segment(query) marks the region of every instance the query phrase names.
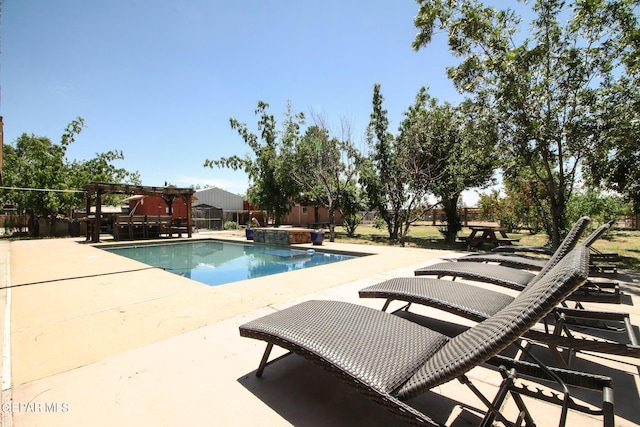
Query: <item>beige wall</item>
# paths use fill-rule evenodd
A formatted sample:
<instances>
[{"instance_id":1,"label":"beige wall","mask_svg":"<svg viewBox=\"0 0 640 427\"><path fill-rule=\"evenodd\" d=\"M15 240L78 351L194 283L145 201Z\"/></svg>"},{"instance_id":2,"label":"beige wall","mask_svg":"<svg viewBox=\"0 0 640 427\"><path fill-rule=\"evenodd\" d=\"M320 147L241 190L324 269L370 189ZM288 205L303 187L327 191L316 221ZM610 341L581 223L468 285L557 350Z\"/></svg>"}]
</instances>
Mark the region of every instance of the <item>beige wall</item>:
<instances>
[{"instance_id":1,"label":"beige wall","mask_svg":"<svg viewBox=\"0 0 640 427\"><path fill-rule=\"evenodd\" d=\"M296 204L290 214L283 219L283 224L299 226L304 226L304 227L315 224L316 222L321 223L329 223L329 213L327 208L323 207L318 207L318 220L315 219L315 206L303 206ZM343 220L342 216L338 211L334 211L335 223L338 225L342 225Z\"/></svg>"}]
</instances>

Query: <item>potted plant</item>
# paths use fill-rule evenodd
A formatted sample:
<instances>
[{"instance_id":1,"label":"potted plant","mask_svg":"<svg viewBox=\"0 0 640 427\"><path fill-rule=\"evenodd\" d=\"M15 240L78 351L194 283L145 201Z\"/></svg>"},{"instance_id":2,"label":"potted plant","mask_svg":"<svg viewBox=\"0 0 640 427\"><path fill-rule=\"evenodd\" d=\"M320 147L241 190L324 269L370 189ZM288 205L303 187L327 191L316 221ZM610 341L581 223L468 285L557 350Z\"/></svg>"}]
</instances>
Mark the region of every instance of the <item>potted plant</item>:
<instances>
[{"instance_id":1,"label":"potted plant","mask_svg":"<svg viewBox=\"0 0 640 427\"><path fill-rule=\"evenodd\" d=\"M247 240L253 240L254 238L254 229L260 226L260 225L256 218L254 217L252 218L247 223L247 227L245 230L245 235Z\"/></svg>"},{"instance_id":2,"label":"potted plant","mask_svg":"<svg viewBox=\"0 0 640 427\"><path fill-rule=\"evenodd\" d=\"M311 240L313 245L322 245L322 244L324 237L324 232L323 228L318 230L312 230L311 233Z\"/></svg>"}]
</instances>

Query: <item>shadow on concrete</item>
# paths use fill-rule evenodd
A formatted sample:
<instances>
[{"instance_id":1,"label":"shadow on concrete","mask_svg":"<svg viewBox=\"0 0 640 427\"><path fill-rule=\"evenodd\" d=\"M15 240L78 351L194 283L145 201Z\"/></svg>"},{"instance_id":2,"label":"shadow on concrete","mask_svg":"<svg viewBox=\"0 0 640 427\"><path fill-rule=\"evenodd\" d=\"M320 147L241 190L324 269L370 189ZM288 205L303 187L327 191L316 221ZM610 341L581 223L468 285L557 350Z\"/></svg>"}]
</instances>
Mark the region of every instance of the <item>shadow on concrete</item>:
<instances>
[{"instance_id":1,"label":"shadow on concrete","mask_svg":"<svg viewBox=\"0 0 640 427\"><path fill-rule=\"evenodd\" d=\"M371 426L406 425L399 418L320 367L296 355L291 355L267 367L262 378L256 378L254 371L238 379L239 383L290 423L294 425L317 426L325 425L344 426L364 425ZM615 416L617 420L624 420L640 426L640 392L636 378L640 373L640 360L592 353L578 353L571 367L573 370L610 377L613 381ZM457 427L478 425L484 415L485 409L475 398L472 405L455 400L458 396L446 396L433 392L426 392L407 403L441 423ZM408 319L450 336L454 336L468 328L465 326L416 314L396 313ZM595 407L602 407L602 395L599 391L589 390L572 387L570 391L573 398L584 404ZM620 273L617 279L624 282L623 292L633 295L640 295L640 272L625 271ZM532 353L548 366L558 366L552 355L545 346L533 344L531 348ZM625 337L613 332L595 330L588 333L603 339L626 342ZM538 379L532 381L558 393L562 389L558 384ZM503 351L504 356L515 357L517 350L512 346ZM625 298L626 304L634 305L628 294ZM634 324L634 329L638 337L638 328ZM496 371L496 379L500 377Z\"/></svg>"},{"instance_id":2,"label":"shadow on concrete","mask_svg":"<svg viewBox=\"0 0 640 427\"><path fill-rule=\"evenodd\" d=\"M292 354L268 366L265 370L261 378L256 377L254 371L238 379L239 383L291 424L297 426L317 427L330 425L335 427L344 426L403 426L409 424L374 401L359 393L347 384L315 364L297 355ZM427 392L406 402L413 407L442 423L446 422L453 427L478 426L484 415L484 411L432 392ZM454 415L448 420L450 413Z\"/></svg>"},{"instance_id":3,"label":"shadow on concrete","mask_svg":"<svg viewBox=\"0 0 640 427\"><path fill-rule=\"evenodd\" d=\"M618 358L605 354L599 354L591 353L585 358L582 353L578 353L571 366L571 370L610 377L613 381L615 416L632 422L636 425L640 425L640 413L637 409L640 405L640 391L636 382L636 378L640 372L640 359ZM407 312L397 312L398 315L449 336L454 336L466 330L466 326ZM595 407L602 407L602 393L595 391L572 387L569 393L576 399ZM533 344L529 349L535 357L547 366L559 367L548 347L540 344ZM596 330L599 338L615 341L619 340L626 341L624 334ZM536 378L531 380L560 393L561 388L558 384ZM518 349L512 345L503 350L502 355L513 358L517 356ZM633 326L638 337L638 328ZM624 369L619 368L624 365ZM496 371L496 376L500 375Z\"/></svg>"},{"instance_id":4,"label":"shadow on concrete","mask_svg":"<svg viewBox=\"0 0 640 427\"><path fill-rule=\"evenodd\" d=\"M589 354L587 358L579 352L571 366L571 370L610 377L613 381L615 416L630 421L635 425L640 425L640 412L638 408L640 404L640 391L635 379L640 371L640 360L630 359L634 362L621 362L622 358L617 359L613 356L602 354ZM571 388L571 395L576 399L594 406L600 406L602 402L602 395L596 392L578 388ZM535 346L532 350L535 356L539 358L542 362L550 366L554 366L554 361L550 352L543 346ZM556 390L560 389L557 385L550 383L542 383Z\"/></svg>"}]
</instances>

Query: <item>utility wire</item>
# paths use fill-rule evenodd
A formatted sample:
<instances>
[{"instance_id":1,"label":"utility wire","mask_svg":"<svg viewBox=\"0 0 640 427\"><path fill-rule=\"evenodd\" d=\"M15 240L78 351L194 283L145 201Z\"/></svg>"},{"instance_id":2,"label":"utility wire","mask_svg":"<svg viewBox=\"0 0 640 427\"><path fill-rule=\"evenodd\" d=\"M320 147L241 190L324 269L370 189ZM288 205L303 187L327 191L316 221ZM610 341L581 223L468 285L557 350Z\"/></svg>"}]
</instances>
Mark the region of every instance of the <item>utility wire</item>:
<instances>
[{"instance_id":1,"label":"utility wire","mask_svg":"<svg viewBox=\"0 0 640 427\"><path fill-rule=\"evenodd\" d=\"M85 191L79 190L72 190L50 189L42 189L34 188L12 187L8 187L0 186L0 189L5 190L10 190L29 191L50 192L74 193L85 193Z\"/></svg>"}]
</instances>

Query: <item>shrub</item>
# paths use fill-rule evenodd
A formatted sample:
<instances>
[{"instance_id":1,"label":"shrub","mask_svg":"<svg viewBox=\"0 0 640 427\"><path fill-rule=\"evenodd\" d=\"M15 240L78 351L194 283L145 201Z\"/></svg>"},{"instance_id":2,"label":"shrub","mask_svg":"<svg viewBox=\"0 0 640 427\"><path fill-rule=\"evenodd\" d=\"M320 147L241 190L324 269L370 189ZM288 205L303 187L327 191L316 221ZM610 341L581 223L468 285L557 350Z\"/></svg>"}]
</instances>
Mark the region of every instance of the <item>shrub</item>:
<instances>
[{"instance_id":1,"label":"shrub","mask_svg":"<svg viewBox=\"0 0 640 427\"><path fill-rule=\"evenodd\" d=\"M233 230L238 229L238 224L234 221L226 221L223 226L224 230Z\"/></svg>"},{"instance_id":2,"label":"shrub","mask_svg":"<svg viewBox=\"0 0 640 427\"><path fill-rule=\"evenodd\" d=\"M357 213L352 215L348 215L343 218L343 225L349 237L353 237L356 229L362 221L363 217L361 214Z\"/></svg>"},{"instance_id":3,"label":"shrub","mask_svg":"<svg viewBox=\"0 0 640 427\"><path fill-rule=\"evenodd\" d=\"M372 223L373 227L379 230L385 230L386 228L386 224L384 220L378 215L376 215L373 220Z\"/></svg>"},{"instance_id":4,"label":"shrub","mask_svg":"<svg viewBox=\"0 0 640 427\"><path fill-rule=\"evenodd\" d=\"M604 223L617 218L630 210L628 205L621 196L613 194L608 194L596 189L588 189L584 191L574 192L569 200L567 207L567 219L569 223L573 223L580 217L586 215L592 218L592 225Z\"/></svg>"}]
</instances>

